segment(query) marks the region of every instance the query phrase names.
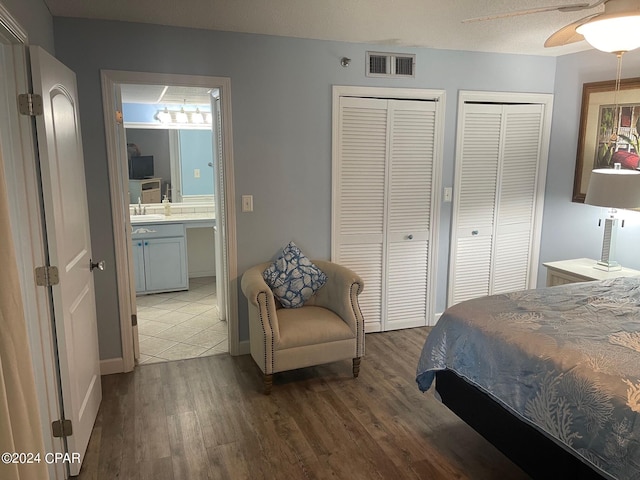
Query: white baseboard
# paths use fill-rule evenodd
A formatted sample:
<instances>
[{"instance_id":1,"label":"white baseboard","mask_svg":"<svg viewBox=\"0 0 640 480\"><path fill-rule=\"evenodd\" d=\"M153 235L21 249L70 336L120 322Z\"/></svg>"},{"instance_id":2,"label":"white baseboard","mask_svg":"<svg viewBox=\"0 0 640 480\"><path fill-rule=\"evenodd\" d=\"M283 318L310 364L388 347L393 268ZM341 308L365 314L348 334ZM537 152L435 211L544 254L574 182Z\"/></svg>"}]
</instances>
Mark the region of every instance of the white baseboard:
<instances>
[{"instance_id":1,"label":"white baseboard","mask_svg":"<svg viewBox=\"0 0 640 480\"><path fill-rule=\"evenodd\" d=\"M119 373L124 373L124 362L122 357L118 357L120 358L115 358L103 360L100 361L100 367L101 375L107 375Z\"/></svg>"},{"instance_id":2,"label":"white baseboard","mask_svg":"<svg viewBox=\"0 0 640 480\"><path fill-rule=\"evenodd\" d=\"M243 355L250 354L250 343L249 339L244 341L240 341L238 344L238 355Z\"/></svg>"}]
</instances>

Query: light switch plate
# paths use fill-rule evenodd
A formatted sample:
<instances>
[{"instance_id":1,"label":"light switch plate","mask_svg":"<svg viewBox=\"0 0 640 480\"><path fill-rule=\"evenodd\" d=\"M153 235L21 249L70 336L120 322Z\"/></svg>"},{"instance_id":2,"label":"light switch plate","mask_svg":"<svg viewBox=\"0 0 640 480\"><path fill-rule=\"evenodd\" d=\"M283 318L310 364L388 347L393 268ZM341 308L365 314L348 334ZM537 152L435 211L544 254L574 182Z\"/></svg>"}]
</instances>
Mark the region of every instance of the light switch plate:
<instances>
[{"instance_id":1,"label":"light switch plate","mask_svg":"<svg viewBox=\"0 0 640 480\"><path fill-rule=\"evenodd\" d=\"M200 178L200 169L194 169L194 178Z\"/></svg>"},{"instance_id":2,"label":"light switch plate","mask_svg":"<svg viewBox=\"0 0 640 480\"><path fill-rule=\"evenodd\" d=\"M445 187L444 190L444 202L451 202L452 200L452 187Z\"/></svg>"},{"instance_id":3,"label":"light switch plate","mask_svg":"<svg viewBox=\"0 0 640 480\"><path fill-rule=\"evenodd\" d=\"M242 195L242 212L252 212L253 210L253 196L251 195Z\"/></svg>"}]
</instances>

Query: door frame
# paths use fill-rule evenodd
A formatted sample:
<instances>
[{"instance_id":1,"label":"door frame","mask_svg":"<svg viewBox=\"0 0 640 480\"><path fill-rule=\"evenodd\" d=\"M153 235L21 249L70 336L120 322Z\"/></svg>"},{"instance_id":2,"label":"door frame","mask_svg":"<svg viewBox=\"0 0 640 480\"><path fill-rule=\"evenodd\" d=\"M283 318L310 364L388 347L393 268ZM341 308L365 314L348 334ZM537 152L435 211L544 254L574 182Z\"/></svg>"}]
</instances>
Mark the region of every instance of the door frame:
<instances>
[{"instance_id":1,"label":"door frame","mask_svg":"<svg viewBox=\"0 0 640 480\"><path fill-rule=\"evenodd\" d=\"M36 286L34 269L47 264L47 257L40 188L40 178L37 165L38 159L35 138L35 125L34 118L18 114L17 107L9 129L16 129L8 134L16 141L11 145L13 154L3 158L7 186L8 206L12 227L12 234L16 247L16 255L24 312L30 349L30 353L39 409L39 423L42 434L45 452L66 453L64 439L52 437L50 423L61 418L62 400L59 383L55 342L52 329L53 319L51 308L49 289ZM16 91L7 91L7 99L16 98L18 94L31 92L28 56L28 37L26 32L0 2L0 35L9 40L5 45L12 50L15 70L8 73L15 83ZM61 462L47 464L47 471L51 480L67 479L67 467ZM0 124L1 129L7 126Z\"/></svg>"},{"instance_id":2,"label":"door frame","mask_svg":"<svg viewBox=\"0 0 640 480\"><path fill-rule=\"evenodd\" d=\"M101 71L103 105L108 163L112 217L112 225L114 233L117 289L118 293L122 347L122 366L113 365L114 370L108 373L120 371L127 372L133 370L135 363L134 338L131 320L136 299L131 296L133 280L131 243L129 239L130 225L128 202L125 209L124 198L128 196L128 186L124 177L126 170L120 163L126 160L126 145L120 145L118 139L123 133L118 133L118 128L124 129L123 123L116 123L116 107L115 87L120 84L155 85L171 85L191 87L216 88L220 90L222 117L223 158L220 165L223 170L224 223L221 227L225 234L226 246L226 277L222 280L228 285L226 302L228 326L229 354L239 356L239 338L237 288L231 284L237 277L237 265L235 199L235 187L233 167L233 153L231 103L231 82L229 77L220 77L107 70Z\"/></svg>"}]
</instances>

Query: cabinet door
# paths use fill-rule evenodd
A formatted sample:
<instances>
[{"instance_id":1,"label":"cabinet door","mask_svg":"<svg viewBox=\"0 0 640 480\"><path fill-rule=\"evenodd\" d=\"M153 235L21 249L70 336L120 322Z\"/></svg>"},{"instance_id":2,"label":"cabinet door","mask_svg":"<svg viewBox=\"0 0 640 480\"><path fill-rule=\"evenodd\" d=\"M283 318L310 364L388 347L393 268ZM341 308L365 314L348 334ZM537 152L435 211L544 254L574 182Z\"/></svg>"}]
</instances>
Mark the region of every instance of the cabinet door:
<instances>
[{"instance_id":1,"label":"cabinet door","mask_svg":"<svg viewBox=\"0 0 640 480\"><path fill-rule=\"evenodd\" d=\"M132 243L132 249L134 266L135 286L136 293L140 293L146 291L145 284L144 250L143 240L134 240Z\"/></svg>"},{"instance_id":2,"label":"cabinet door","mask_svg":"<svg viewBox=\"0 0 640 480\"><path fill-rule=\"evenodd\" d=\"M187 277L186 250L184 237L168 237L170 238L149 239L144 241L145 282L147 291L173 290L186 289L188 284Z\"/></svg>"}]
</instances>

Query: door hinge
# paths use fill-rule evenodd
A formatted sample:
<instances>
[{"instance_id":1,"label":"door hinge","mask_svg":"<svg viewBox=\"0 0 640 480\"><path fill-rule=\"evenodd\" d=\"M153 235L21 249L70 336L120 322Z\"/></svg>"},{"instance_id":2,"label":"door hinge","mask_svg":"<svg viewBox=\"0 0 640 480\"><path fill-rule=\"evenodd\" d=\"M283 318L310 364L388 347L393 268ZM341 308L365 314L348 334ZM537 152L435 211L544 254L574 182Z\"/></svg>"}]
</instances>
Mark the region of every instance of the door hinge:
<instances>
[{"instance_id":1,"label":"door hinge","mask_svg":"<svg viewBox=\"0 0 640 480\"><path fill-rule=\"evenodd\" d=\"M123 113L120 111L116 111L115 114L115 118L116 124L121 125L123 124Z\"/></svg>"},{"instance_id":2,"label":"door hinge","mask_svg":"<svg viewBox=\"0 0 640 480\"><path fill-rule=\"evenodd\" d=\"M137 316L136 314L132 314L131 316L132 326L137 326L138 324L137 320Z\"/></svg>"},{"instance_id":3,"label":"door hinge","mask_svg":"<svg viewBox=\"0 0 640 480\"><path fill-rule=\"evenodd\" d=\"M62 437L67 437L72 435L73 433L72 423L71 420L63 419L64 420L59 420L52 422L52 431L53 437L59 438Z\"/></svg>"},{"instance_id":4,"label":"door hinge","mask_svg":"<svg viewBox=\"0 0 640 480\"><path fill-rule=\"evenodd\" d=\"M39 116L43 115L43 101L41 95L37 94L32 94L29 93L25 94L18 94L18 100L19 110L20 114L30 116Z\"/></svg>"},{"instance_id":5,"label":"door hinge","mask_svg":"<svg viewBox=\"0 0 640 480\"><path fill-rule=\"evenodd\" d=\"M36 267L35 271L36 281L36 286L51 286L59 284L59 275L58 268L54 266L44 266L40 267Z\"/></svg>"}]
</instances>

